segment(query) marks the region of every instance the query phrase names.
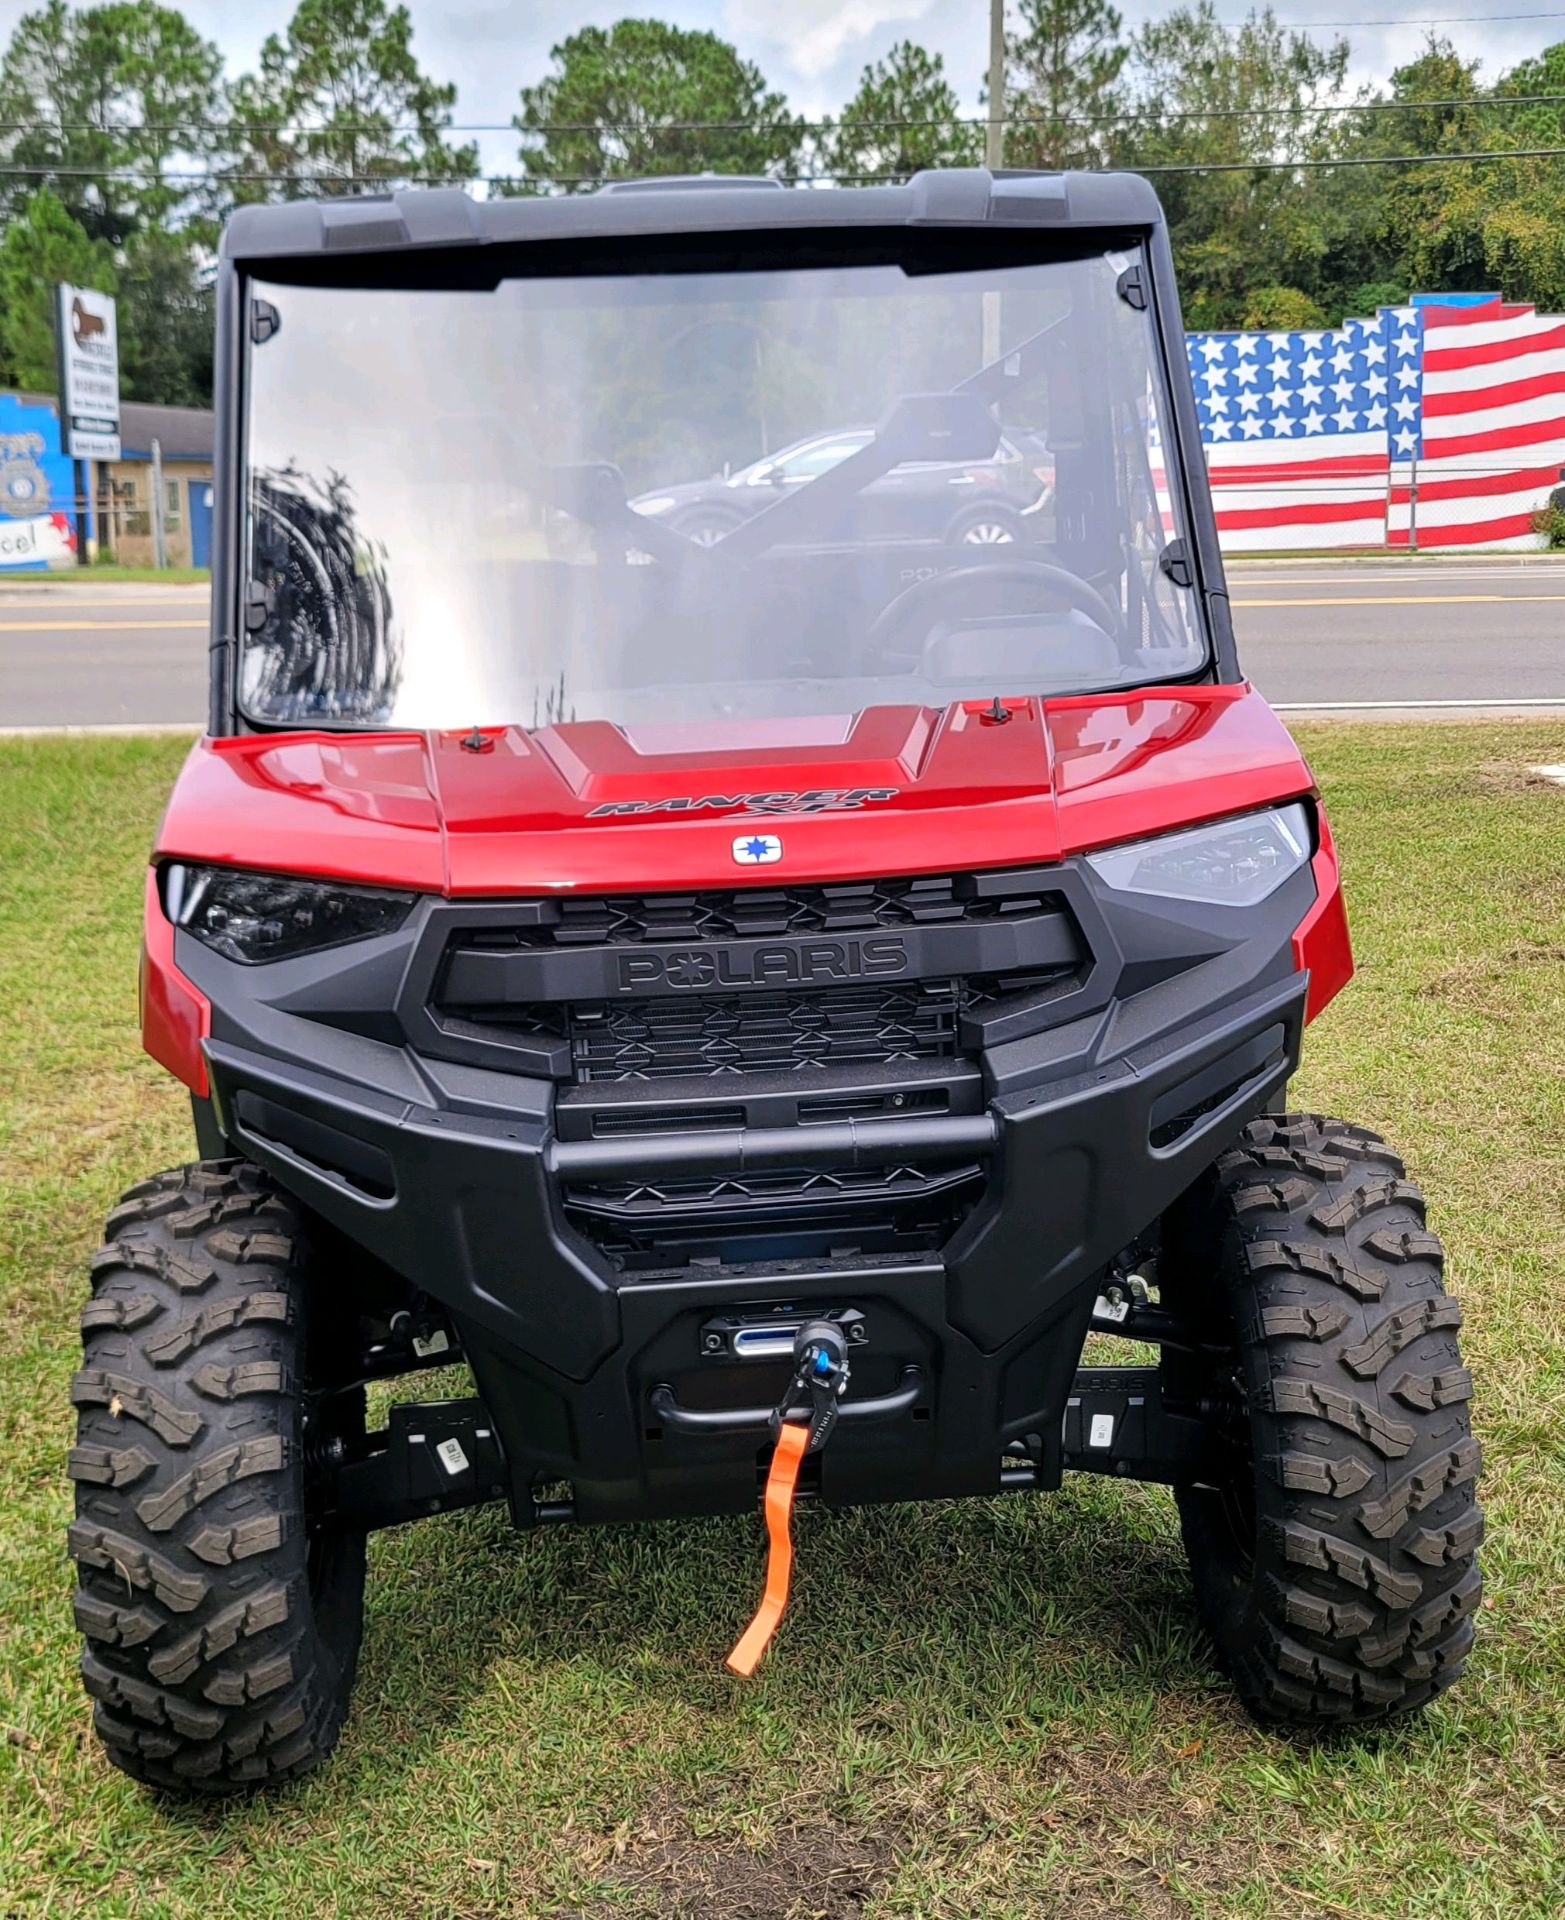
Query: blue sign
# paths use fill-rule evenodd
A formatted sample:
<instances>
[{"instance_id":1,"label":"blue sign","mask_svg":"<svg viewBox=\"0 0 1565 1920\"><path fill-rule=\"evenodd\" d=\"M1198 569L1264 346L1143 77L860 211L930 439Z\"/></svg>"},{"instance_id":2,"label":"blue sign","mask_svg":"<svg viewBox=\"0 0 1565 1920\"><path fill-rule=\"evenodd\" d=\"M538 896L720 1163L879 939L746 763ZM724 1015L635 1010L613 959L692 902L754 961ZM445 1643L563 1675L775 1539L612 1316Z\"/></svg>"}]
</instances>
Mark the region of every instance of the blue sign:
<instances>
[{"instance_id":1,"label":"blue sign","mask_svg":"<svg viewBox=\"0 0 1565 1920\"><path fill-rule=\"evenodd\" d=\"M1411 295L1410 303L1415 309L1432 306L1471 307L1486 305L1503 297L1496 291L1484 292L1417 294Z\"/></svg>"},{"instance_id":2,"label":"blue sign","mask_svg":"<svg viewBox=\"0 0 1565 1920\"><path fill-rule=\"evenodd\" d=\"M14 394L0 393L0 571L41 570L53 565L69 564L75 558L77 538L72 463L61 451L58 419L50 405L25 401Z\"/></svg>"}]
</instances>

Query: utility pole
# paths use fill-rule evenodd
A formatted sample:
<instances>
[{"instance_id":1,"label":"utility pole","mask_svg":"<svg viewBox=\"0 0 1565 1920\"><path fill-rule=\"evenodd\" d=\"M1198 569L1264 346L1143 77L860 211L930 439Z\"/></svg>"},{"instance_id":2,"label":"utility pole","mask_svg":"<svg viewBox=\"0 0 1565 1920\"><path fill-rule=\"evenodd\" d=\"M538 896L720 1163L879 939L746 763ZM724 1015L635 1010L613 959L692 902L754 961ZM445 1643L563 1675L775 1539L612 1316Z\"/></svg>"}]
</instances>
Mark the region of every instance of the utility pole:
<instances>
[{"instance_id":1,"label":"utility pole","mask_svg":"<svg viewBox=\"0 0 1565 1920\"><path fill-rule=\"evenodd\" d=\"M1005 67L1006 63L1004 0L990 0L989 66L988 81L988 118L985 131L984 165L992 172L1003 166L1004 156ZM1001 318L1000 295L996 290L982 295L982 364L987 366L999 358L1001 343Z\"/></svg>"},{"instance_id":2,"label":"utility pole","mask_svg":"<svg viewBox=\"0 0 1565 1920\"><path fill-rule=\"evenodd\" d=\"M160 440L154 436L151 442L151 520L153 533L155 566L161 570L168 566L163 487L163 472Z\"/></svg>"},{"instance_id":3,"label":"utility pole","mask_svg":"<svg viewBox=\"0 0 1565 1920\"><path fill-rule=\"evenodd\" d=\"M985 166L992 171L1003 166L1004 127L1005 53L1004 0L990 0L989 70L988 75L988 117L985 139Z\"/></svg>"}]
</instances>

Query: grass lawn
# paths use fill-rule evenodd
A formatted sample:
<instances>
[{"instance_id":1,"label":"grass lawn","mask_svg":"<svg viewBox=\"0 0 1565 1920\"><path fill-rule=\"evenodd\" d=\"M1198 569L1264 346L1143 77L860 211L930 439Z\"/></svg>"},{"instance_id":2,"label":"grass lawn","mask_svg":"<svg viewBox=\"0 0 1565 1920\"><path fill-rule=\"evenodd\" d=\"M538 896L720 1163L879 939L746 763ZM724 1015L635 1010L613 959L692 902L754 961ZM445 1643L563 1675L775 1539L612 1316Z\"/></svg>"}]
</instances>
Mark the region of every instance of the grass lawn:
<instances>
[{"instance_id":1,"label":"grass lawn","mask_svg":"<svg viewBox=\"0 0 1565 1920\"><path fill-rule=\"evenodd\" d=\"M447 1920L614 1915L766 1920L795 1916L1147 1916L1559 1918L1565 1899L1565 791L1527 775L1526 763L1565 761L1559 725L1316 727L1307 736L1346 857L1361 974L1312 1035L1301 1100L1380 1127L1405 1150L1449 1242L1484 1448L1488 1596L1468 1681L1416 1722L1318 1743L1264 1734L1242 1719L1196 1635L1170 1499L1153 1489L1073 1481L1059 1497L802 1517L796 1604L756 1684L734 1683L719 1662L757 1593L761 1536L747 1520L513 1537L495 1512L449 1517L376 1539L357 1705L335 1764L303 1785L255 1805L193 1810L154 1801L99 1759L77 1681L64 1544L68 1391L87 1253L120 1187L191 1152L183 1097L135 1047L134 959L145 847L182 744L163 740L0 741L0 1032L6 1036L0 1167L0 1915Z\"/></svg>"},{"instance_id":2,"label":"grass lawn","mask_svg":"<svg viewBox=\"0 0 1565 1920\"><path fill-rule=\"evenodd\" d=\"M208 568L174 566L161 569L149 566L128 566L108 562L79 568L64 568L43 572L20 572L8 577L10 582L30 587L49 585L144 583L149 584L180 585L208 582L211 576Z\"/></svg>"}]
</instances>

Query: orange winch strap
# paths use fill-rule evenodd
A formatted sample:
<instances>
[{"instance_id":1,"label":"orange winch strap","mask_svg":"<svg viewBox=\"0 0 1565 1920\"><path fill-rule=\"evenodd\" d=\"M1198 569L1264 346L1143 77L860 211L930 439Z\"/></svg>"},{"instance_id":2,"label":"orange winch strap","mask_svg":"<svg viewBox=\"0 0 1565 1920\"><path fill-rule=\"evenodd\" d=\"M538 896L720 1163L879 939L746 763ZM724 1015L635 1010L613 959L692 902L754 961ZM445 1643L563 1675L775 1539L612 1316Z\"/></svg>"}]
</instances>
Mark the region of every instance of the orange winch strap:
<instances>
[{"instance_id":1,"label":"orange winch strap","mask_svg":"<svg viewBox=\"0 0 1565 1920\"><path fill-rule=\"evenodd\" d=\"M781 1425L766 1484L764 1506L769 1539L768 1565L763 1596L755 1615L726 1660L727 1667L743 1677L751 1676L778 1626L788 1599L792 1559L790 1516L801 1463L807 1449L811 1429L806 1425L788 1420Z\"/></svg>"}]
</instances>

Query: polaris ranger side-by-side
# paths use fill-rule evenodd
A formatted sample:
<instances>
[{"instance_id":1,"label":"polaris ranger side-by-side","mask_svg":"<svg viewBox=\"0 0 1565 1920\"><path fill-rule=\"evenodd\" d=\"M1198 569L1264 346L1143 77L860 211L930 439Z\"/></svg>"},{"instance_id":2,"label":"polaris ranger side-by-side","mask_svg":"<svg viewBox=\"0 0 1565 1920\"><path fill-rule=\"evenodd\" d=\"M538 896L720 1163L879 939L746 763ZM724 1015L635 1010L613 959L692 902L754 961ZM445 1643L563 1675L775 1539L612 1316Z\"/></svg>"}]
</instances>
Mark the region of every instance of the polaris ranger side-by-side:
<instances>
[{"instance_id":1,"label":"polaris ranger side-by-side","mask_svg":"<svg viewBox=\"0 0 1565 1920\"><path fill-rule=\"evenodd\" d=\"M705 180L483 205L446 191L241 210L225 233L218 282L216 525L210 722L176 782L146 881L144 1044L192 1093L197 1161L137 1184L110 1216L85 1313L71 1550L97 1731L115 1764L155 1785L218 1792L292 1777L329 1753L344 1721L359 1641L368 1530L499 1498L520 1526L756 1511L764 1484L775 1536L792 1496L834 1504L1050 1490L1081 1470L1172 1485L1205 1627L1246 1708L1271 1722L1349 1724L1421 1705L1458 1675L1479 1590L1475 1447L1440 1249L1398 1156L1365 1128L1288 1109L1303 1030L1352 973L1334 846L1307 765L1238 665L1160 208L1137 177L962 171L834 193ZM964 500L1018 447L1047 448L1048 479L994 541L920 532L874 505L904 469ZM876 424L731 527L691 539L650 502L852 422ZM463 1358L475 1398L398 1404L369 1431L366 1384ZM1089 1332L1155 1346L1157 1365L1082 1366Z\"/></svg>"}]
</instances>

